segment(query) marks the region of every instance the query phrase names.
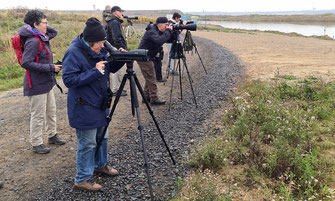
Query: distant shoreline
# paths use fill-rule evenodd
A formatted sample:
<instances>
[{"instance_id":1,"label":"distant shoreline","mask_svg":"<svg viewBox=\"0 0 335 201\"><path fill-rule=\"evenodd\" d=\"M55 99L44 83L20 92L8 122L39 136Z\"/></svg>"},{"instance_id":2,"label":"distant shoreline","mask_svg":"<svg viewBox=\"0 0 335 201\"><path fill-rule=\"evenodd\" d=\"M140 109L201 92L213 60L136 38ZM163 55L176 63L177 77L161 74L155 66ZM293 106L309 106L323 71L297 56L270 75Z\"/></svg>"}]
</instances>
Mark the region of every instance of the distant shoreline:
<instances>
[{"instance_id":1,"label":"distant shoreline","mask_svg":"<svg viewBox=\"0 0 335 201\"><path fill-rule=\"evenodd\" d=\"M214 21L231 21L252 22L263 22L272 23L270 22L279 23L286 23L305 24L334 25L335 23L335 14L324 14L320 15L242 15L238 16L226 15L209 15L201 16L200 15L199 20L205 21L203 20Z\"/></svg>"}]
</instances>

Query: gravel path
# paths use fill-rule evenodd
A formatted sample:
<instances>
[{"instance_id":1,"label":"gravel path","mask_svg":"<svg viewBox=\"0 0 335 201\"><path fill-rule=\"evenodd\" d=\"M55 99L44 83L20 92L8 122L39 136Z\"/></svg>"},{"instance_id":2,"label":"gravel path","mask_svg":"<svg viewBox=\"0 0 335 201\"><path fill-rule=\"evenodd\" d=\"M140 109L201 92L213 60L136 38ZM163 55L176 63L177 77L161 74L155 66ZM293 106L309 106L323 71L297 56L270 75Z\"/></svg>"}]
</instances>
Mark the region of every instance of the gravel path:
<instances>
[{"instance_id":1,"label":"gravel path","mask_svg":"<svg viewBox=\"0 0 335 201\"><path fill-rule=\"evenodd\" d=\"M203 77L194 84L195 93L198 105L198 109L193 102L193 96L189 90L183 92L184 100L176 100L172 103L171 112L167 112L167 106L156 118L175 160L177 164L173 165L171 160L161 139L154 124L150 123L144 126L144 138L150 166L150 174L153 190L156 196L156 200L166 200L176 195L177 191L178 178L188 174L191 169L185 163L187 160L190 147L205 136L211 121L207 121L213 112L231 91L231 88L244 76L244 70L238 59L229 51L221 46L216 44L209 40L193 37L198 46L205 46L208 51L206 54L208 58L202 58L205 64L211 60L212 66L206 66L209 75ZM150 196L146 178L143 154L139 132L132 129L127 129L128 133L115 139L111 143L110 158L109 162L120 172L119 176L110 178L94 176L92 180L96 181L104 186L104 191L96 193L81 191L73 189L73 171L65 172L64 176L52 181L51 188L46 191L40 185L41 191L38 193L34 193L33 200L150 200Z\"/></svg>"}]
</instances>

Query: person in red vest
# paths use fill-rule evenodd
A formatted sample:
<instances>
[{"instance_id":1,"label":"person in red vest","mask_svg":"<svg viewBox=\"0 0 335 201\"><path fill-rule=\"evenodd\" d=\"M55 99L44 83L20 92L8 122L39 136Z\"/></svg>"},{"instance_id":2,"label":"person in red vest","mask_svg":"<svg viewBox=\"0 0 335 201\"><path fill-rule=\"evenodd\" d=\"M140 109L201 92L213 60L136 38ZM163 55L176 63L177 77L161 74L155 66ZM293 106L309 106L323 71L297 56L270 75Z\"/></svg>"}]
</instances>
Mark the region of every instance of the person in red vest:
<instances>
[{"instance_id":1,"label":"person in red vest","mask_svg":"<svg viewBox=\"0 0 335 201\"><path fill-rule=\"evenodd\" d=\"M50 149L44 145L42 135L45 127L46 134L48 135L48 143L51 144L62 145L66 143L57 132L56 121L56 104L53 89L56 83L54 73L60 71L62 65L57 65L53 64L53 55L51 50L49 41L57 35L57 31L53 27L48 26L47 17L44 13L38 10L29 10L26 14L24 18L25 25L20 28L18 32L21 38L25 40L21 66L27 70L24 79L24 96L28 96L30 105L30 135L32 148L35 153L44 154L50 152Z\"/></svg>"}]
</instances>

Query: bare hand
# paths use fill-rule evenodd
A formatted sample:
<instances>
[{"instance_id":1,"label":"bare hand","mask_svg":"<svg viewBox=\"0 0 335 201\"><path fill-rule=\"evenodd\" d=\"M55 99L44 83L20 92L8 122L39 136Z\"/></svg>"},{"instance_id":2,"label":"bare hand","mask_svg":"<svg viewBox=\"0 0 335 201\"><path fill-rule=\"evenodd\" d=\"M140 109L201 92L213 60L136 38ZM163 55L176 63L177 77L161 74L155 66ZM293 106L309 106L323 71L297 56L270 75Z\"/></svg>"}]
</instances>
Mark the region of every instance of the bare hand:
<instances>
[{"instance_id":1,"label":"bare hand","mask_svg":"<svg viewBox=\"0 0 335 201\"><path fill-rule=\"evenodd\" d=\"M97 63L96 64L96 68L100 71L104 70L105 66L105 63L106 65L107 61L101 61Z\"/></svg>"},{"instance_id":2,"label":"bare hand","mask_svg":"<svg viewBox=\"0 0 335 201\"><path fill-rule=\"evenodd\" d=\"M173 25L171 24L170 23L167 27L167 29L173 30Z\"/></svg>"},{"instance_id":3,"label":"bare hand","mask_svg":"<svg viewBox=\"0 0 335 201\"><path fill-rule=\"evenodd\" d=\"M63 65L53 65L55 66L55 70L53 71L58 72L61 70L62 66Z\"/></svg>"},{"instance_id":4,"label":"bare hand","mask_svg":"<svg viewBox=\"0 0 335 201\"><path fill-rule=\"evenodd\" d=\"M119 51L123 52L127 52L128 51L122 48L119 48Z\"/></svg>"}]
</instances>

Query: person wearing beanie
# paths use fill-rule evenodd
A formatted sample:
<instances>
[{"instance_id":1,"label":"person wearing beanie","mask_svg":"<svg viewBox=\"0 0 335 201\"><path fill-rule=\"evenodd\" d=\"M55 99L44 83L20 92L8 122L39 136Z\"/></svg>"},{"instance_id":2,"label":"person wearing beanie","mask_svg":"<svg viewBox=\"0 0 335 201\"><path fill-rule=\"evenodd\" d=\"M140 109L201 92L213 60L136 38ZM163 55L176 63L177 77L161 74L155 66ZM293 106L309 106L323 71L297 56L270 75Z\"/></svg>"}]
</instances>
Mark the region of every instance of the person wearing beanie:
<instances>
[{"instance_id":1,"label":"person wearing beanie","mask_svg":"<svg viewBox=\"0 0 335 201\"><path fill-rule=\"evenodd\" d=\"M106 20L106 26L105 30L107 31L107 37L108 43L109 41L113 47L127 49L127 43L125 34L122 26L123 20L121 19L123 15L124 10L123 10L118 6L113 6L110 11L111 15L107 16L105 20ZM117 94L119 88L124 74L122 67L120 70L115 73L112 74L112 87L111 87L113 94ZM121 96L127 96L127 93L124 89L121 93Z\"/></svg>"},{"instance_id":2,"label":"person wearing beanie","mask_svg":"<svg viewBox=\"0 0 335 201\"><path fill-rule=\"evenodd\" d=\"M24 51L22 57L22 67L26 69L23 86L25 96L29 97L30 113L30 142L34 153L42 154L46 154L50 152L50 148L43 143L43 136L44 130L48 137L48 144L62 145L66 143L60 136L57 131L56 103L53 88L55 86L56 82L54 75L55 72L59 72L62 66L53 64L53 55L49 41L57 36L57 30L47 24L47 17L41 10L29 10L24 17L24 22L27 24L20 28L18 32L21 38L25 38L24 47Z\"/></svg>"},{"instance_id":3,"label":"person wearing beanie","mask_svg":"<svg viewBox=\"0 0 335 201\"><path fill-rule=\"evenodd\" d=\"M109 85L109 76L110 72L116 73L124 64L124 62L107 63L108 54L104 46L107 36L103 27L98 19L94 18L89 18L86 22L86 26L81 34L74 39L71 43L63 58L63 73L62 78L65 86L69 88L68 92L67 103L68 118L71 127L75 128L78 141L77 154L77 169L74 187L92 191L98 191L103 187L96 183L92 183L88 182L94 172L110 176L118 175L118 171L107 164L108 154L108 130L104 138L103 130L107 124L107 117L109 110L105 107L104 100L111 95ZM96 154L97 144L103 137L102 143Z\"/></svg>"},{"instance_id":4,"label":"person wearing beanie","mask_svg":"<svg viewBox=\"0 0 335 201\"><path fill-rule=\"evenodd\" d=\"M137 61L138 64L145 79L145 83L144 92L147 100L153 105L161 105L166 103L166 101L158 97L158 91L156 83L156 78L154 64L155 57L159 56L162 52L163 49L162 46L165 43L171 38L172 32L172 25L168 23L168 19L165 17L158 17L155 24L149 24L138 48L141 49L146 49L149 51L150 61Z\"/></svg>"}]
</instances>

